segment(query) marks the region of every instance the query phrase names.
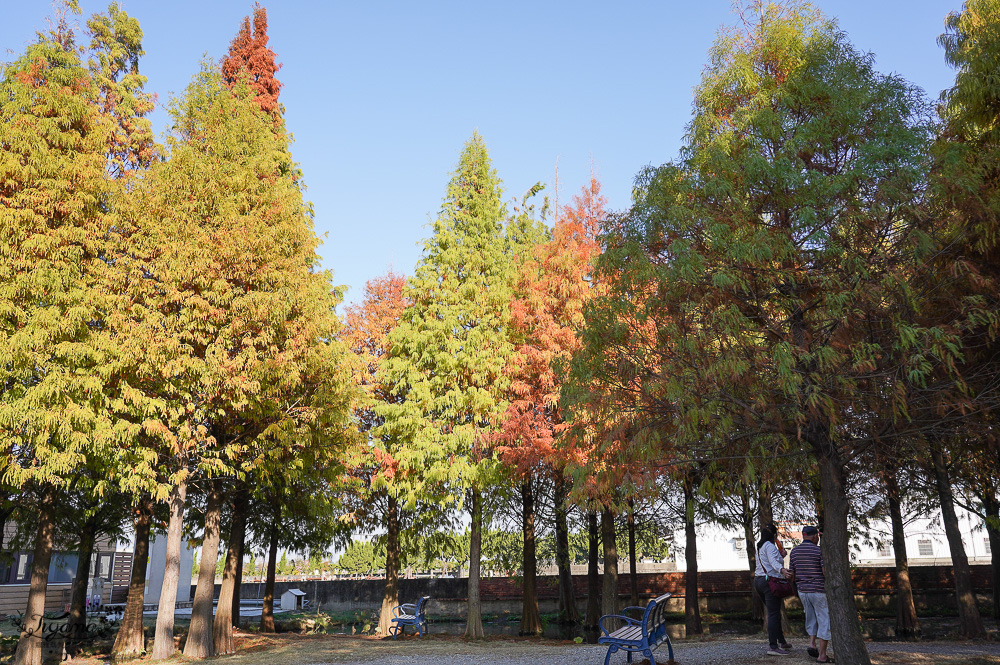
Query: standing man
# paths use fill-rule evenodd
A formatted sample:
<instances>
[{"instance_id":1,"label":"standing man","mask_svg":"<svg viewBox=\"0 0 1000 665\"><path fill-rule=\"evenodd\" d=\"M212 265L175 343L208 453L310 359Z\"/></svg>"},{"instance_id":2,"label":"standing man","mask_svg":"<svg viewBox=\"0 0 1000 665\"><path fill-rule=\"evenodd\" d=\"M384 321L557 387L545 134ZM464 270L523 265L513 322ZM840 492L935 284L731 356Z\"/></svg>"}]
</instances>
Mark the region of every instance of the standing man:
<instances>
[{"instance_id":1,"label":"standing man","mask_svg":"<svg viewBox=\"0 0 1000 665\"><path fill-rule=\"evenodd\" d=\"M806 630L810 637L809 655L817 657L817 663L825 663L834 661L827 654L827 647L831 636L829 614L825 587L824 564L822 551L818 544L821 533L815 526L807 526L802 529L803 542L791 550L789 566L797 583L798 594L805 611Z\"/></svg>"}]
</instances>

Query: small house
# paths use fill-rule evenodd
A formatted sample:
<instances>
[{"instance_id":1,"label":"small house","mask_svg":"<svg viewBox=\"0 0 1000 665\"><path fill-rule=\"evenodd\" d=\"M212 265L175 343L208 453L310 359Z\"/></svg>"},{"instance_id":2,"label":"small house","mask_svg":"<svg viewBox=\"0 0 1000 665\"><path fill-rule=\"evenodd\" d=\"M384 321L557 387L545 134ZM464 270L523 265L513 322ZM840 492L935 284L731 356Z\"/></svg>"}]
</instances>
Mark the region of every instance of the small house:
<instances>
[{"instance_id":1,"label":"small house","mask_svg":"<svg viewBox=\"0 0 1000 665\"><path fill-rule=\"evenodd\" d=\"M284 610L299 610L303 609L303 603L306 593L298 589L290 589L282 593L280 607Z\"/></svg>"}]
</instances>

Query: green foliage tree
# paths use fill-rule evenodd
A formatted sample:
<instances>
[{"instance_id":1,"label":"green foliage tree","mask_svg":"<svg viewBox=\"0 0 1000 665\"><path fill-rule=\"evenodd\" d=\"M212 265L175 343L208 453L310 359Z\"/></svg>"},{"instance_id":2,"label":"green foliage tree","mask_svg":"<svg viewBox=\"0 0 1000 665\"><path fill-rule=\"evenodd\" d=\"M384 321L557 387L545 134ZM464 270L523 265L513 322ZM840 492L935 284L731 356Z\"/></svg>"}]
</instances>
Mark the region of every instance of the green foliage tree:
<instances>
[{"instance_id":1,"label":"green foliage tree","mask_svg":"<svg viewBox=\"0 0 1000 665\"><path fill-rule=\"evenodd\" d=\"M3 67L0 101L0 333L0 465L4 494L38 502L39 511L25 634L41 631L56 506L67 502L58 496L72 483L85 494L76 498L91 506L98 496L110 501L120 480L131 476L131 467L120 465L118 451L129 427L116 416L114 389L105 387L104 369L116 352L116 342L106 323L115 285L108 280L109 246L116 219L111 201L116 193L129 187L128 176L148 163L152 151L151 131L143 116L152 108L135 65L142 52L139 26L113 3L106 14L94 16L88 23L92 40L89 48L80 49L64 12L77 10L68 2L51 31L40 35L21 58ZM41 652L39 640L21 640L14 660L19 663L40 663ZM75 475L91 479L77 484Z\"/></svg>"},{"instance_id":2,"label":"green foliage tree","mask_svg":"<svg viewBox=\"0 0 1000 665\"><path fill-rule=\"evenodd\" d=\"M923 159L930 135L926 104L917 90L898 78L875 73L871 58L856 51L836 25L808 5L765 5L745 32L723 33L712 50L697 96L682 161L645 171L638 179L636 203L627 218L609 234L601 263L606 274L619 274L601 307L626 313L625 321L656 321L649 347L627 345L631 333L612 316L597 316L585 334L592 368L635 386L643 441L661 445L634 447L661 459L663 451L683 452L674 462L739 454L758 460L789 453L812 456L817 462L822 488L828 597L839 658L862 664L869 660L859 629L850 578L847 490L853 462L887 424L905 424L906 388L895 380L903 374L917 379L954 352L946 333L912 324L905 315L915 304L906 280L920 262L921 236L914 213L925 179ZM608 358L627 358L616 371Z\"/></svg>"},{"instance_id":3,"label":"green foliage tree","mask_svg":"<svg viewBox=\"0 0 1000 665\"><path fill-rule=\"evenodd\" d=\"M178 489L192 470L205 478L213 500L206 515L216 525L222 504L220 478L253 478L256 486L267 487L275 477L289 488L298 477L328 473L347 432L349 404L343 345L336 341L337 320L334 309L340 291L331 286L329 273L319 271L310 208L303 202L298 170L290 156L287 135L276 130L274 118L260 109L247 85L228 86L213 66L207 65L172 108L174 131L168 139L168 159L157 164L132 198L126 263L131 304L127 311L133 334L147 340L146 353L137 361L151 379L136 389L154 392L164 406L146 428L165 433L170 445L158 449L175 467L160 464L159 453L152 463ZM231 649L231 621L225 621L229 603L222 604L219 632L214 640L211 597L197 599L186 649L193 657L211 653L217 640L223 650ZM219 537L214 528L206 533L201 574L212 574ZM164 626L157 638L167 652L172 648L172 628Z\"/></svg>"},{"instance_id":4,"label":"green foliage tree","mask_svg":"<svg viewBox=\"0 0 1000 665\"><path fill-rule=\"evenodd\" d=\"M412 302L390 335L392 352L383 365L386 378L405 399L400 403L382 404L377 411L386 419L381 435L406 443L394 457L401 468L420 472L406 500L411 504L433 487L451 487L456 492L468 491L472 533L467 636L483 637L479 593L482 527L482 493L495 469L489 444L506 407L505 397L509 382L503 370L513 349L509 329L509 308L516 272L516 258L524 243L540 236L530 220L517 217L509 225L500 183L481 137L474 133L463 149L440 213L404 295Z\"/></svg>"},{"instance_id":5,"label":"green foliage tree","mask_svg":"<svg viewBox=\"0 0 1000 665\"><path fill-rule=\"evenodd\" d=\"M948 63L957 69L954 85L942 93L941 111L946 125L935 147L934 195L939 206L935 211L945 234L942 268L931 278L927 311L934 322L953 323L962 331L964 356L961 363L965 389L961 394L949 393L934 403L935 412L961 413L961 422L939 435L951 449L951 460L978 501L992 546L1000 545L1000 503L997 499L997 472L1000 467L1000 449L995 436L997 405L995 386L1000 367L997 363L997 312L1000 307L1000 105L1000 91L995 72L1000 50L1000 38L995 27L1000 17L1000 4L994 0L969 0L946 18L946 31L939 39ZM941 499L955 571L956 595L964 634L973 638L983 636L964 547L946 498ZM993 617L1000 615L1000 561L993 557ZM938 485L947 491L947 450L936 450ZM975 410L956 406L971 400L978 406ZM962 459L971 456L978 461L972 466L961 464Z\"/></svg>"}]
</instances>

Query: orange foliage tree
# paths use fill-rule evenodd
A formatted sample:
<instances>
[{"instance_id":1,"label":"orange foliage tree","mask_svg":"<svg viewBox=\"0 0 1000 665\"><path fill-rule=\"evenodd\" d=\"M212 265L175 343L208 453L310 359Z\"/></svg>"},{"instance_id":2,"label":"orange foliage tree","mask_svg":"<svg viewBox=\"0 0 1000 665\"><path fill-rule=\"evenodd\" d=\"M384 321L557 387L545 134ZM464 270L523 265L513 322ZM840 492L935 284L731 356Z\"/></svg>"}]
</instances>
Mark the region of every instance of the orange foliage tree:
<instances>
[{"instance_id":1,"label":"orange foliage tree","mask_svg":"<svg viewBox=\"0 0 1000 665\"><path fill-rule=\"evenodd\" d=\"M557 369L570 358L579 345L576 332L583 324L582 308L594 291L590 280L591 264L600 251L595 235L605 215L606 200L600 193L600 183L592 177L589 185L562 210L554 226L552 239L536 248L533 258L524 264L516 297L512 303L513 325L521 343L507 368L513 396L499 436L501 459L522 482L522 525L524 537L524 588L521 634L540 632L541 626L538 613L535 574L534 498L531 479L538 473L550 473L555 480L556 538L562 620L572 622L578 620L569 568L566 488L564 462L553 445L565 421L558 405L562 383Z\"/></svg>"},{"instance_id":2,"label":"orange foliage tree","mask_svg":"<svg viewBox=\"0 0 1000 665\"><path fill-rule=\"evenodd\" d=\"M405 277L390 271L385 275L366 282L363 301L346 308L343 337L358 359L354 374L356 383L363 392L363 400L355 410L359 430L368 434L368 445L350 464L358 484L352 518L361 529L385 528L386 550L385 572L386 582L378 628L379 634L388 635L391 626L392 608L399 604L398 573L401 566L401 520L405 521L399 502L399 490L404 472L392 455L392 441L371 433L385 421L373 408L378 404L402 399L379 374L379 363L389 350L389 334L408 305L408 300L404 295Z\"/></svg>"}]
</instances>

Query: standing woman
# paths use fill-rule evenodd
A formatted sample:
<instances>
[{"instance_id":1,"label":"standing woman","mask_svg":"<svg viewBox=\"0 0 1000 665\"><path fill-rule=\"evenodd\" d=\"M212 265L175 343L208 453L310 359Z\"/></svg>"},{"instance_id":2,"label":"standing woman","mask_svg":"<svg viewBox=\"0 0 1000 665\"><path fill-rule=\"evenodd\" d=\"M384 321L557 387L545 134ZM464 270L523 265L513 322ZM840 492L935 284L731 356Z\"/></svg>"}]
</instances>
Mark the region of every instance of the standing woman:
<instances>
[{"instance_id":1,"label":"standing woman","mask_svg":"<svg viewBox=\"0 0 1000 665\"><path fill-rule=\"evenodd\" d=\"M781 626L781 608L784 601L774 596L768 583L769 577L781 580L790 579L792 573L784 567L783 558L776 544L777 530L773 525L761 528L761 539L757 544L756 567L754 581L754 588L761 598L767 610L767 629L769 644L767 655L789 655L791 645L787 643Z\"/></svg>"}]
</instances>

